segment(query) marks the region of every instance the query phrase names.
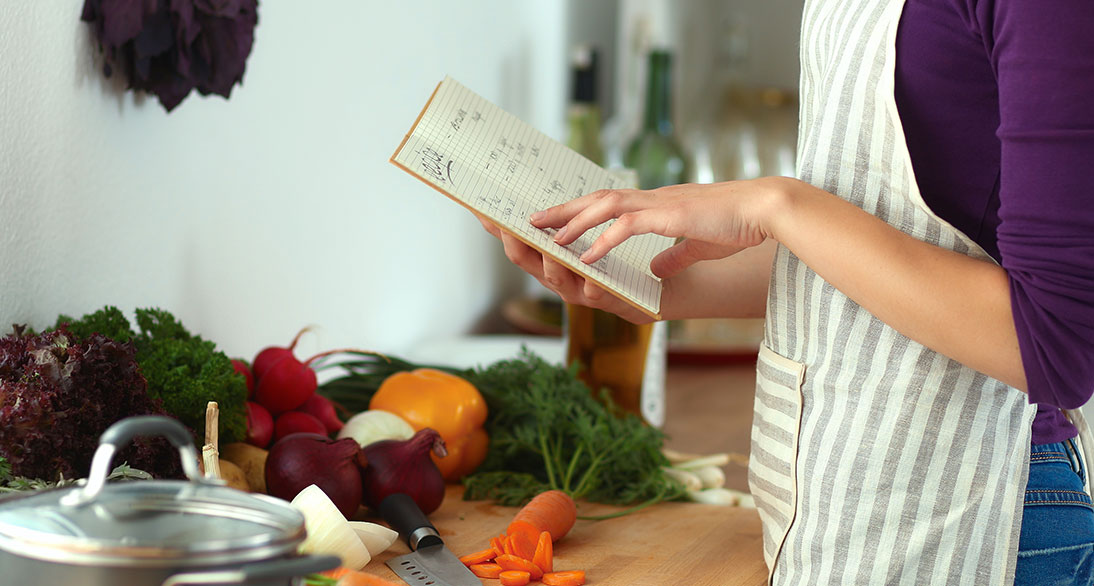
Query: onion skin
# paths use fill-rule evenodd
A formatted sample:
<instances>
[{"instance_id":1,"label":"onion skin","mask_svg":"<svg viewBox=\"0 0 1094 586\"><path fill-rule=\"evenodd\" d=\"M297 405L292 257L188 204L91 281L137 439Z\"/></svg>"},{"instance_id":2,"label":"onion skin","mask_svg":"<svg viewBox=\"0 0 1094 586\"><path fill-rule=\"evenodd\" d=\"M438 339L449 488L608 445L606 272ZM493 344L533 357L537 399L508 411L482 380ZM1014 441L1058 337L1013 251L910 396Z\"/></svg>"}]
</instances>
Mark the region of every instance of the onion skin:
<instances>
[{"instance_id":1,"label":"onion skin","mask_svg":"<svg viewBox=\"0 0 1094 586\"><path fill-rule=\"evenodd\" d=\"M375 510L384 499L391 494L402 493L409 495L426 516L441 506L445 495L445 481L439 469L430 456L432 451L442 457L447 454L444 441L436 430L425 427L408 440L385 440L369 444L362 450L369 463L367 467L361 468L362 494L364 504Z\"/></svg>"},{"instance_id":2,"label":"onion skin","mask_svg":"<svg viewBox=\"0 0 1094 586\"><path fill-rule=\"evenodd\" d=\"M326 494L345 517L349 520L357 513L362 501L362 481L361 470L367 467L367 458L355 440L351 439L333 440L323 435L308 433L294 433L283 438L274 444L267 457L265 471L267 494L290 502L307 485L315 484Z\"/></svg>"}]
</instances>

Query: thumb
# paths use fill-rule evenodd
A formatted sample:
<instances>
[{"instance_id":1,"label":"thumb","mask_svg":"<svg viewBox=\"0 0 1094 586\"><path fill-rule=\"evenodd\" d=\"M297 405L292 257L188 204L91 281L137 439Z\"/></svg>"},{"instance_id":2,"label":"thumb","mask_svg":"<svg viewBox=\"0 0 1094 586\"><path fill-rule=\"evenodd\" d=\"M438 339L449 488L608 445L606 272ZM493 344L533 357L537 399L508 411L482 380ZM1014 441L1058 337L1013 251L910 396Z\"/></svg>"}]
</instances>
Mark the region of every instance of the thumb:
<instances>
[{"instance_id":1,"label":"thumb","mask_svg":"<svg viewBox=\"0 0 1094 586\"><path fill-rule=\"evenodd\" d=\"M716 259L731 256L744 248L684 239L655 256L651 261L650 268L654 275L662 279L674 276L699 261Z\"/></svg>"}]
</instances>

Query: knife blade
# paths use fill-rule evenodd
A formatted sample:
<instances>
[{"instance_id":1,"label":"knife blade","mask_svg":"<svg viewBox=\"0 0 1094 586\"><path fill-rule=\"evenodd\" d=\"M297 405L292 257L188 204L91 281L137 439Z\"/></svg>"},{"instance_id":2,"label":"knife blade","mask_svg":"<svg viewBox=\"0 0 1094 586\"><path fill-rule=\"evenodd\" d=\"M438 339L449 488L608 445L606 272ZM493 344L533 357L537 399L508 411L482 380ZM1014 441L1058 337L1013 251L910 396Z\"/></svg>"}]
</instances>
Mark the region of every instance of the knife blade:
<instances>
[{"instance_id":1,"label":"knife blade","mask_svg":"<svg viewBox=\"0 0 1094 586\"><path fill-rule=\"evenodd\" d=\"M400 493L387 496L380 504L379 509L381 515L408 543L411 553L389 559L386 563L402 580L412 585L434 584L438 586L482 586L482 581L477 577L447 548L435 528L410 496Z\"/></svg>"}]
</instances>

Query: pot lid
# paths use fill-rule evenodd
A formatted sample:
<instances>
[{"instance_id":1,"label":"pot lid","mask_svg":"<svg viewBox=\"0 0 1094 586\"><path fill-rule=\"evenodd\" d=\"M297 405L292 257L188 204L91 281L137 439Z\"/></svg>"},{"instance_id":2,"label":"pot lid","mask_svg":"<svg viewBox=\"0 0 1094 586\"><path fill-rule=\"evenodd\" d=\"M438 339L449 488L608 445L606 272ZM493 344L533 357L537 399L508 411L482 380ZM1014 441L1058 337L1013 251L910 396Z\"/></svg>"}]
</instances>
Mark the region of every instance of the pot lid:
<instances>
[{"instance_id":1,"label":"pot lid","mask_svg":"<svg viewBox=\"0 0 1094 586\"><path fill-rule=\"evenodd\" d=\"M52 561L95 564L192 566L250 561L292 552L305 536L303 515L288 503L276 498L242 492L201 476L197 468L197 455L187 430L175 421L164 417L136 417L119 422L103 433L87 482L74 487L50 490L0 501L0 548L20 555ZM179 448L189 481L141 480L104 484L114 451L135 436L161 432Z\"/></svg>"}]
</instances>

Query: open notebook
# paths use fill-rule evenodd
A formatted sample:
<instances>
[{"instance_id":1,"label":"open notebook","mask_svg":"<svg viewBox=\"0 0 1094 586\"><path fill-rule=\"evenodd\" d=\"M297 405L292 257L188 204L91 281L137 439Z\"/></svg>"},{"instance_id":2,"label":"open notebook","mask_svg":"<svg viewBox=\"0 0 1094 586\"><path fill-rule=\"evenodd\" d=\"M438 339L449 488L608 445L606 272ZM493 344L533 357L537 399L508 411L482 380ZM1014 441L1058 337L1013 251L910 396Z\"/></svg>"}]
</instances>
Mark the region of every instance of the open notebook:
<instances>
[{"instance_id":1,"label":"open notebook","mask_svg":"<svg viewBox=\"0 0 1094 586\"><path fill-rule=\"evenodd\" d=\"M654 318L660 319L661 282L648 268L653 257L673 244L672 238L649 234L632 237L590 266L578 259L608 224L601 225L564 248L552 240L553 231L534 228L527 218L533 213L602 188L632 188L623 179L549 137L448 77L438 85L412 128L393 155L390 161L469 209L474 210L529 245L596 283Z\"/></svg>"}]
</instances>

